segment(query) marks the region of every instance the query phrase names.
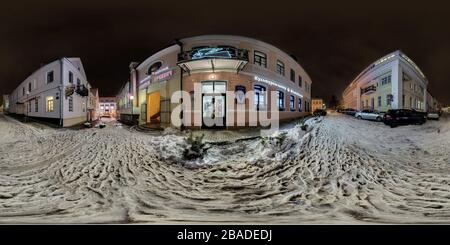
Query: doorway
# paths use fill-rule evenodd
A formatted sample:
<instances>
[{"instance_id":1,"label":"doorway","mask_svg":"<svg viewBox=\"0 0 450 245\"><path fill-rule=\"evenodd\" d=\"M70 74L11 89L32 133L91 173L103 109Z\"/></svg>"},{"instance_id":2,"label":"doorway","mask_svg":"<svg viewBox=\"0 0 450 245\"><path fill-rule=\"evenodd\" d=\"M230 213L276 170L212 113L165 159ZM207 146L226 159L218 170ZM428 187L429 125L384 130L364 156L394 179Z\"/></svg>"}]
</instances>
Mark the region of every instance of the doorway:
<instances>
[{"instance_id":1,"label":"doorway","mask_svg":"<svg viewBox=\"0 0 450 245\"><path fill-rule=\"evenodd\" d=\"M209 128L221 128L225 127L226 113L226 81L203 81L202 84L202 127Z\"/></svg>"},{"instance_id":2,"label":"doorway","mask_svg":"<svg viewBox=\"0 0 450 245\"><path fill-rule=\"evenodd\" d=\"M157 91L146 95L148 96L147 97L147 116L147 123L155 124L159 124L161 120L160 105L160 93L161 92Z\"/></svg>"}]
</instances>

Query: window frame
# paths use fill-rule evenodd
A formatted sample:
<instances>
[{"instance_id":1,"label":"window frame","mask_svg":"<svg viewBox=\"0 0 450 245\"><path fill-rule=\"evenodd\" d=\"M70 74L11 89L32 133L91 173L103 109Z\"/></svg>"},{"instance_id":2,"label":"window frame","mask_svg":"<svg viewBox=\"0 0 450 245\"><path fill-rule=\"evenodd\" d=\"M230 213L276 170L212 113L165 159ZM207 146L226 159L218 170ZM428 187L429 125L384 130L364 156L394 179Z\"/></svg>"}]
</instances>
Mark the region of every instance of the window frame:
<instances>
[{"instance_id":1,"label":"window frame","mask_svg":"<svg viewBox=\"0 0 450 245\"><path fill-rule=\"evenodd\" d=\"M289 99L290 105L290 111L295 111L295 97L294 95L290 95L290 101Z\"/></svg>"},{"instance_id":2,"label":"window frame","mask_svg":"<svg viewBox=\"0 0 450 245\"><path fill-rule=\"evenodd\" d=\"M254 52L253 63L262 67L267 68L267 54L263 52L256 50L254 50ZM258 56L258 60L257 58ZM258 53L260 54L257 54Z\"/></svg>"},{"instance_id":3,"label":"window frame","mask_svg":"<svg viewBox=\"0 0 450 245\"><path fill-rule=\"evenodd\" d=\"M294 69L290 68L290 79L293 83L297 82L295 81L296 77L296 73Z\"/></svg>"},{"instance_id":4,"label":"window frame","mask_svg":"<svg viewBox=\"0 0 450 245\"><path fill-rule=\"evenodd\" d=\"M283 92L279 90L277 90L277 103L279 111L284 111L285 109L285 97L284 92Z\"/></svg>"},{"instance_id":5,"label":"window frame","mask_svg":"<svg viewBox=\"0 0 450 245\"><path fill-rule=\"evenodd\" d=\"M54 72L52 69L50 72L49 70L46 74L46 84L48 84L54 82Z\"/></svg>"},{"instance_id":6,"label":"window frame","mask_svg":"<svg viewBox=\"0 0 450 245\"><path fill-rule=\"evenodd\" d=\"M280 61L282 60L277 59L276 66L277 75L278 74L284 76L285 76L285 66L284 62Z\"/></svg>"}]
</instances>

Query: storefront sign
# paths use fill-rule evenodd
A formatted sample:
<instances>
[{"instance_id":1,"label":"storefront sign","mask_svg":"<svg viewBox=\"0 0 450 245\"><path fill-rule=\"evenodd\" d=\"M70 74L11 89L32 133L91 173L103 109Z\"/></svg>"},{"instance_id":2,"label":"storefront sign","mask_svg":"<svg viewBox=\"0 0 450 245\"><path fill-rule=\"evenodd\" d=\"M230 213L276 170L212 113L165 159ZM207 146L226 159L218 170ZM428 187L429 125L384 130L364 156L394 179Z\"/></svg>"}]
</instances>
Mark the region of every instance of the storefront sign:
<instances>
[{"instance_id":1,"label":"storefront sign","mask_svg":"<svg viewBox=\"0 0 450 245\"><path fill-rule=\"evenodd\" d=\"M175 72L174 69L172 69L168 67L165 67L153 73L151 77L151 81L152 83L164 81L168 80L173 76Z\"/></svg>"},{"instance_id":2,"label":"storefront sign","mask_svg":"<svg viewBox=\"0 0 450 245\"><path fill-rule=\"evenodd\" d=\"M303 97L303 95L289 88L284 86L277 82L268 80L257 76L254 76L254 80L255 80L259 82L265 83L271 86L274 86L284 90L299 97Z\"/></svg>"}]
</instances>

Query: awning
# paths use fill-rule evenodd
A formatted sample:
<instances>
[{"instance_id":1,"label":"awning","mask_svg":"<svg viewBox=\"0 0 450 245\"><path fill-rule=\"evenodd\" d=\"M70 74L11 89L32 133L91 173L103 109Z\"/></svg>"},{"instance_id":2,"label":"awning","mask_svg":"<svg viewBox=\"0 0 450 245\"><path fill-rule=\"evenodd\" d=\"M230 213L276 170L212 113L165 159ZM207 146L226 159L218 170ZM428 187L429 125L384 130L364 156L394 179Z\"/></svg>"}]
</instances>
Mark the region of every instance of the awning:
<instances>
[{"instance_id":1,"label":"awning","mask_svg":"<svg viewBox=\"0 0 450 245\"><path fill-rule=\"evenodd\" d=\"M178 65L185 71L189 73L192 71L205 71L212 70L213 72L217 70L232 70L238 72L242 70L248 62L248 50L232 48L231 46L226 48L207 48L199 49L183 52L178 55Z\"/></svg>"}]
</instances>

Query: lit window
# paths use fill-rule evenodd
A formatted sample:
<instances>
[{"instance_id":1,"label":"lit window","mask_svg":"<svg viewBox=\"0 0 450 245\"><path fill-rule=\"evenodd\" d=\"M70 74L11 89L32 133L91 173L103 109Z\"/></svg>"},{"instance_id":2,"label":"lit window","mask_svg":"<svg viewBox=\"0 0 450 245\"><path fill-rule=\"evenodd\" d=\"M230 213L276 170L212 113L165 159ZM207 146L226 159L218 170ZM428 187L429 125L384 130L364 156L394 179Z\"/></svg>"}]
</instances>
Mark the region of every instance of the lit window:
<instances>
[{"instance_id":1,"label":"lit window","mask_svg":"<svg viewBox=\"0 0 450 245\"><path fill-rule=\"evenodd\" d=\"M285 66L283 62L279 60L277 60L277 64L276 69L277 69L277 73L284 76L285 74Z\"/></svg>"},{"instance_id":2,"label":"lit window","mask_svg":"<svg viewBox=\"0 0 450 245\"><path fill-rule=\"evenodd\" d=\"M46 111L49 112L53 112L54 110L54 100L53 96L50 96L46 97Z\"/></svg>"},{"instance_id":3,"label":"lit window","mask_svg":"<svg viewBox=\"0 0 450 245\"><path fill-rule=\"evenodd\" d=\"M278 104L279 110L284 110L285 106L284 97L284 93L281 91L277 91L278 95Z\"/></svg>"}]
</instances>

